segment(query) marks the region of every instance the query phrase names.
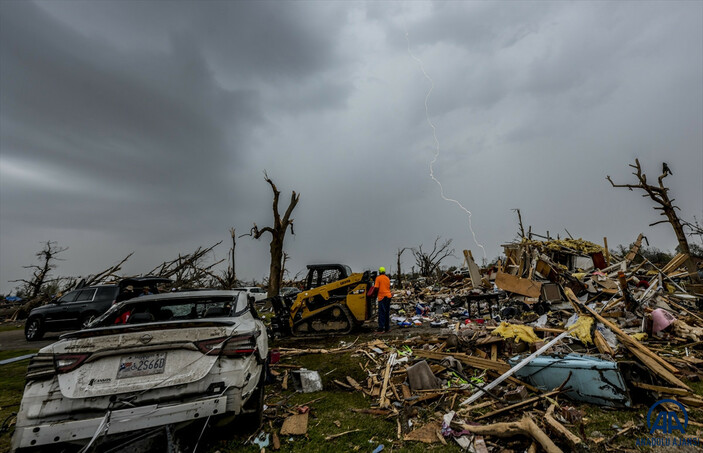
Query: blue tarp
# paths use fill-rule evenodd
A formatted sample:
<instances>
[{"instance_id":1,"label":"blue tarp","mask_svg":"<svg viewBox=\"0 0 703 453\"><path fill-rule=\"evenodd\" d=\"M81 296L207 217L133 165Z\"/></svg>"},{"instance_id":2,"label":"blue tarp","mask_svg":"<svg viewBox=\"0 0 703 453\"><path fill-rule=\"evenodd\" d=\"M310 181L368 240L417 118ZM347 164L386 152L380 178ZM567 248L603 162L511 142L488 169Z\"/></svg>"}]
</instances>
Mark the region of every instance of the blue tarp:
<instances>
[{"instance_id":1,"label":"blue tarp","mask_svg":"<svg viewBox=\"0 0 703 453\"><path fill-rule=\"evenodd\" d=\"M5 301L6 300L10 302L15 302L22 301L23 299L19 297L15 296L11 296L9 297L5 297Z\"/></svg>"}]
</instances>

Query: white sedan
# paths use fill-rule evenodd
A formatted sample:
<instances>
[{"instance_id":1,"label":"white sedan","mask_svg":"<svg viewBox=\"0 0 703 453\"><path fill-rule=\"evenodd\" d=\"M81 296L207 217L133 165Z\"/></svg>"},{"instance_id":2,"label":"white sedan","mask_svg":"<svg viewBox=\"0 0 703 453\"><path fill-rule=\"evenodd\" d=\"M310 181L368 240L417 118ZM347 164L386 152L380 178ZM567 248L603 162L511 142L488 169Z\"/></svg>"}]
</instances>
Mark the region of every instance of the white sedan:
<instances>
[{"instance_id":1,"label":"white sedan","mask_svg":"<svg viewBox=\"0 0 703 453\"><path fill-rule=\"evenodd\" d=\"M207 418L229 423L259 425L262 417L265 373L268 356L268 339L265 326L248 303L243 293L235 291L197 291L146 296L118 303L84 330L62 335L59 341L40 350L28 366L27 381L13 437L13 449L49 448L53 451L63 444L102 446L130 432Z\"/></svg>"},{"instance_id":2,"label":"white sedan","mask_svg":"<svg viewBox=\"0 0 703 453\"><path fill-rule=\"evenodd\" d=\"M240 291L245 293L249 297L253 297L255 304L264 301L267 297L267 290L263 288L257 287L239 287L232 290L235 291Z\"/></svg>"}]
</instances>

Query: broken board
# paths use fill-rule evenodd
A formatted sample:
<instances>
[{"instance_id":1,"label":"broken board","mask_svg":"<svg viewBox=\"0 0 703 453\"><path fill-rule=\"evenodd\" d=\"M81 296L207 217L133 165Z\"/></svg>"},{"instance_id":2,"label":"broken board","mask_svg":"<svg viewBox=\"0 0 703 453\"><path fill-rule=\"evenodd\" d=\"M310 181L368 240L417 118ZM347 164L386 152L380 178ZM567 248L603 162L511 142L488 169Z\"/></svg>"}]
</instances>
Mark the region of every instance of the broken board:
<instances>
[{"instance_id":1,"label":"broken board","mask_svg":"<svg viewBox=\"0 0 703 453\"><path fill-rule=\"evenodd\" d=\"M540 298L542 283L528 279L517 277L506 273L498 272L495 281L497 287L506 291L533 298Z\"/></svg>"},{"instance_id":2,"label":"broken board","mask_svg":"<svg viewBox=\"0 0 703 453\"><path fill-rule=\"evenodd\" d=\"M286 418L281 429L281 435L304 435L307 433L308 423L308 412L303 414L298 414L290 416Z\"/></svg>"}]
</instances>

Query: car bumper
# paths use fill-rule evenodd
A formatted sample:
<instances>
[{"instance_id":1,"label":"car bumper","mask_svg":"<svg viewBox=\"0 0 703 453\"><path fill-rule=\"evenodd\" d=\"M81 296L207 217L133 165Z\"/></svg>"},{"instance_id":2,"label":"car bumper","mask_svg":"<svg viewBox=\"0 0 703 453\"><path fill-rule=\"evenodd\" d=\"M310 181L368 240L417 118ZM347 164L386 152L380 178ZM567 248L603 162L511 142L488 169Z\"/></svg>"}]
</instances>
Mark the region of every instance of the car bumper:
<instances>
[{"instance_id":1,"label":"car bumper","mask_svg":"<svg viewBox=\"0 0 703 453\"><path fill-rule=\"evenodd\" d=\"M227 404L227 396L219 395L203 399L180 404L164 405L156 404L112 411L109 415L108 434L115 434L187 421L225 413ZM106 417L100 417L81 420L72 420L61 422L54 422L23 427L16 427L13 439L13 450L22 448L61 443L86 441L94 436Z\"/></svg>"}]
</instances>

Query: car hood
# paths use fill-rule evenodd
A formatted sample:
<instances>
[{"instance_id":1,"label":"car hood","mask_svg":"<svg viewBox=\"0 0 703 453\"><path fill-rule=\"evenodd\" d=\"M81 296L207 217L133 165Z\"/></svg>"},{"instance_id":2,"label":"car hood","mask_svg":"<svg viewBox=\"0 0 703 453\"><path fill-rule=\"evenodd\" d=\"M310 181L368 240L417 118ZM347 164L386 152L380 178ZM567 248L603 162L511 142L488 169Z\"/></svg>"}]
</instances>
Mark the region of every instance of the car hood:
<instances>
[{"instance_id":1,"label":"car hood","mask_svg":"<svg viewBox=\"0 0 703 453\"><path fill-rule=\"evenodd\" d=\"M33 315L42 313L50 310L55 308L60 304L51 303L47 303L47 304L37 307L33 308L30 312L30 316Z\"/></svg>"}]
</instances>

